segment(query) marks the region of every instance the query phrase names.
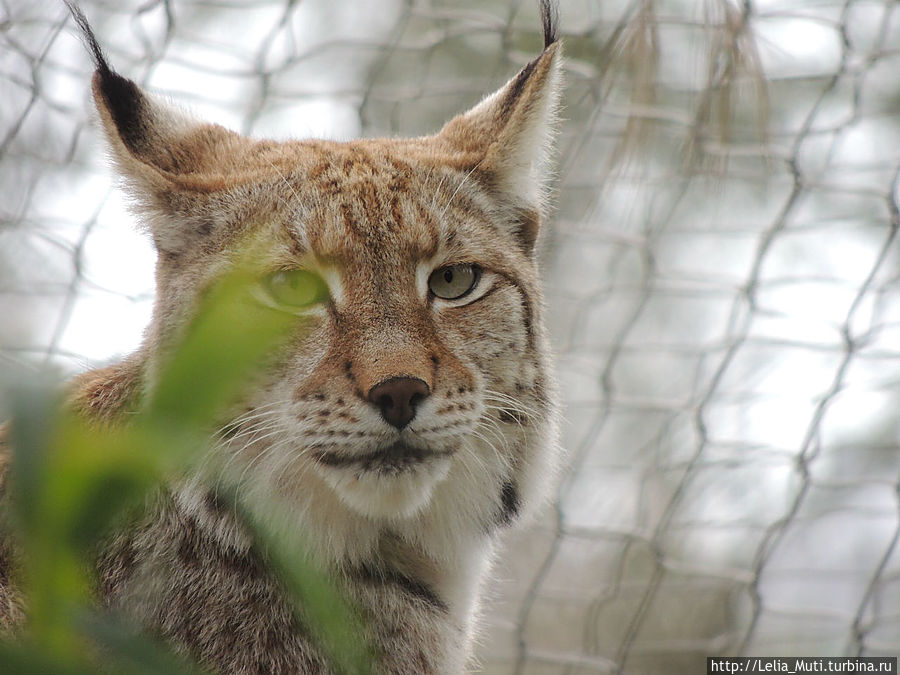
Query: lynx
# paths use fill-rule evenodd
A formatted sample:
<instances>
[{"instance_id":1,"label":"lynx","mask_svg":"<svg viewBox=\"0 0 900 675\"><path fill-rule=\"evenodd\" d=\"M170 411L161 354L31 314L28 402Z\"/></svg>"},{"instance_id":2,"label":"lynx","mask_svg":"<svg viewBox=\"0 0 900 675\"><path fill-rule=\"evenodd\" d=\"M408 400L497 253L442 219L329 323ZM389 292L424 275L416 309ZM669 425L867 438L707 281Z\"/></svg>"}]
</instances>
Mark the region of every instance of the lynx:
<instances>
[{"instance_id":1,"label":"lynx","mask_svg":"<svg viewBox=\"0 0 900 675\"><path fill-rule=\"evenodd\" d=\"M231 261L234 247L250 233L266 243L257 290L264 303L303 318L303 328L266 376L253 383L214 451L246 467L245 489L275 494L289 505L293 525L305 534L309 555L361 612L376 654L376 673L458 673L466 670L476 629L480 594L499 534L542 504L558 463L555 393L545 340L535 246L546 207L548 164L562 70L554 7L542 0L544 51L501 88L430 136L408 139L371 139L348 142L255 140L193 118L112 71L81 10L71 8L94 58L93 98L114 159L158 252L155 311L141 348L122 362L82 374L71 383L69 406L96 425L119 424L153 386L163 358L209 284ZM324 673L329 668L315 643L296 625L279 586L230 511L197 479L172 484L137 525L117 535L98 559L99 599L213 671L227 673ZM0 624L14 625L23 613L14 589L0 585Z\"/></svg>"}]
</instances>

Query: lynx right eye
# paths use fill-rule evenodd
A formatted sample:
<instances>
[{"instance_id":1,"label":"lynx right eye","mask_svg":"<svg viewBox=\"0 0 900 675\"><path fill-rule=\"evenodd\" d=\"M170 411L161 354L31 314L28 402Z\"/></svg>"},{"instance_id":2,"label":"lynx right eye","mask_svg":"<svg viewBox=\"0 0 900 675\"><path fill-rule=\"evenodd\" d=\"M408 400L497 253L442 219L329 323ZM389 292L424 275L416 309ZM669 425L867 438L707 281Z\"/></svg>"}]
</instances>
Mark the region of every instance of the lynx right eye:
<instances>
[{"instance_id":1,"label":"lynx right eye","mask_svg":"<svg viewBox=\"0 0 900 675\"><path fill-rule=\"evenodd\" d=\"M460 299L472 291L479 282L481 275L481 270L478 266L470 264L458 264L438 268L429 276L428 286L431 293L438 298L450 300Z\"/></svg>"},{"instance_id":2,"label":"lynx right eye","mask_svg":"<svg viewBox=\"0 0 900 675\"><path fill-rule=\"evenodd\" d=\"M322 279L317 275L305 270L279 270L266 276L263 281L263 286L270 297L279 305L287 308L300 309L325 301L329 296L327 287Z\"/></svg>"}]
</instances>

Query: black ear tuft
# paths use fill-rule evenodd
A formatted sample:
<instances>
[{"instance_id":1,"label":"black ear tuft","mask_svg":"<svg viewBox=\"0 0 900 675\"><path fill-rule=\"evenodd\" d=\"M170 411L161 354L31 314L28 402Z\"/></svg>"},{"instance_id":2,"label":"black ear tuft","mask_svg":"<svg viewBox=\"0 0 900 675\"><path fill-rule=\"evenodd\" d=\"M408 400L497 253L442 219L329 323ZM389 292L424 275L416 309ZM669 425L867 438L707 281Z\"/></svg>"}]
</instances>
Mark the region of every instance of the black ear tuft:
<instances>
[{"instance_id":1,"label":"black ear tuft","mask_svg":"<svg viewBox=\"0 0 900 675\"><path fill-rule=\"evenodd\" d=\"M82 10L70 0L64 0L65 3L81 32L83 40L89 51L90 52L96 68L100 72L111 72L104 54L88 21Z\"/></svg>"},{"instance_id":2,"label":"black ear tuft","mask_svg":"<svg viewBox=\"0 0 900 675\"><path fill-rule=\"evenodd\" d=\"M102 97L123 141L133 150L138 149L145 133L142 123L144 100L142 92L134 82L114 72L109 66L102 49L83 11L70 0L64 0L82 34L82 38L92 57L96 68L95 85Z\"/></svg>"},{"instance_id":3,"label":"black ear tuft","mask_svg":"<svg viewBox=\"0 0 900 675\"><path fill-rule=\"evenodd\" d=\"M540 0L540 10L542 23L544 44L544 49L558 41L558 7L555 0Z\"/></svg>"}]
</instances>

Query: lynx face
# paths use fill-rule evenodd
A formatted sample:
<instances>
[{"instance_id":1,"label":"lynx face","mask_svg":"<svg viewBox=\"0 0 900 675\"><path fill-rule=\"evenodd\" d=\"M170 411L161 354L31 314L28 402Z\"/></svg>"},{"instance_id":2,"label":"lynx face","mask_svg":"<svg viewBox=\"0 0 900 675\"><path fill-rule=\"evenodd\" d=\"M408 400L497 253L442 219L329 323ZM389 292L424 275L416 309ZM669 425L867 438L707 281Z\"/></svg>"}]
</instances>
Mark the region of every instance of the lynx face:
<instances>
[{"instance_id":1,"label":"lynx face","mask_svg":"<svg viewBox=\"0 0 900 675\"><path fill-rule=\"evenodd\" d=\"M484 191L469 183L465 173L443 166L414 146L377 141L340 146L321 144L297 147L291 170L273 185L279 202L290 206L274 211L266 238L276 243L259 294L274 307L306 317L298 340L269 386L254 397L252 407L233 426L232 450L257 458L257 468L271 475L313 473L326 482L343 502L364 515L388 518L412 515L427 503L436 485L449 477L472 483L484 472L503 485L528 440L528 420L549 414L534 329L538 301L533 262L513 235L496 228L497 211ZM321 288L321 292L294 297L291 282Z\"/></svg>"},{"instance_id":2,"label":"lynx face","mask_svg":"<svg viewBox=\"0 0 900 675\"><path fill-rule=\"evenodd\" d=\"M442 556L465 531L480 536L513 519L522 508L540 501L555 459L554 395L548 379L534 248L542 215L546 157L559 79L558 45L545 23L546 49L508 84L432 136L406 140L272 142L247 139L218 126L200 123L143 93L135 84L111 71L89 35L98 68L94 78L94 97L114 154L158 249L157 302L143 351L147 387L166 350L189 320L203 290L230 265L242 240L264 241L255 293L258 301L301 317L295 337L260 384L246 393L245 406L223 425L221 451L257 489L276 491L290 499L304 524L330 543L344 539L365 550L365 525L384 521L414 540L428 527L432 538L448 537ZM331 556L346 555L345 546L335 543Z\"/></svg>"}]
</instances>

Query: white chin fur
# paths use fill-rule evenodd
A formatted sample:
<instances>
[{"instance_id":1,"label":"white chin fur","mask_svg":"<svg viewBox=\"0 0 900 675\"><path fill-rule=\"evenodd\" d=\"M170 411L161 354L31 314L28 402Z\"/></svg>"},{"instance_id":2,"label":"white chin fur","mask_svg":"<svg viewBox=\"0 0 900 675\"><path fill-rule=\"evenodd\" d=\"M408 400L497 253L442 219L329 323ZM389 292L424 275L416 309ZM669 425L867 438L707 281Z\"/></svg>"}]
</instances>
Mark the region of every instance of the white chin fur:
<instances>
[{"instance_id":1,"label":"white chin fur","mask_svg":"<svg viewBox=\"0 0 900 675\"><path fill-rule=\"evenodd\" d=\"M438 457L429 460L413 468L394 474L388 474L375 471L361 471L352 467L334 467L320 466L319 470L324 480L335 492L343 503L364 516L377 519L405 519L413 516L424 508L429 502L435 486L445 479L449 471L451 463L451 457Z\"/></svg>"}]
</instances>

